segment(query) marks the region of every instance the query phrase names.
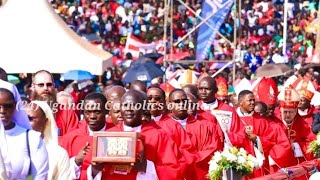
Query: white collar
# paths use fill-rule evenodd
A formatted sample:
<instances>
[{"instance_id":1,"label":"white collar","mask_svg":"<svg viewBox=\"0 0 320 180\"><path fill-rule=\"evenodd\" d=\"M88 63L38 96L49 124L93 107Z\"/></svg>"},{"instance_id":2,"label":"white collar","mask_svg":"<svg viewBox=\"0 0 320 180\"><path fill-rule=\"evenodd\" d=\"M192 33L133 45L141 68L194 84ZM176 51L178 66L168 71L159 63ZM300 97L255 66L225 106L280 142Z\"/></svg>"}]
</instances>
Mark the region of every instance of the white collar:
<instances>
[{"instance_id":1,"label":"white collar","mask_svg":"<svg viewBox=\"0 0 320 180\"><path fill-rule=\"evenodd\" d=\"M136 127L132 127L128 126L123 123L123 130L127 132L141 132L141 125Z\"/></svg>"},{"instance_id":2,"label":"white collar","mask_svg":"<svg viewBox=\"0 0 320 180\"><path fill-rule=\"evenodd\" d=\"M238 107L237 110L236 110L239 117L244 117L253 116L254 112L253 110L251 113L243 113L240 109L240 107Z\"/></svg>"},{"instance_id":3,"label":"white collar","mask_svg":"<svg viewBox=\"0 0 320 180\"><path fill-rule=\"evenodd\" d=\"M187 121L188 117L182 120L175 119L173 116L172 119L173 119L179 123L184 127L187 125Z\"/></svg>"},{"instance_id":4,"label":"white collar","mask_svg":"<svg viewBox=\"0 0 320 180\"><path fill-rule=\"evenodd\" d=\"M310 109L300 110L298 108L298 114L301 116L306 116L308 114L308 110Z\"/></svg>"},{"instance_id":5,"label":"white collar","mask_svg":"<svg viewBox=\"0 0 320 180\"><path fill-rule=\"evenodd\" d=\"M88 127L87 127L89 132L89 136L93 136L93 132L101 132L105 131L106 127L106 123L105 126L101 129L97 131L93 131Z\"/></svg>"},{"instance_id":6,"label":"white collar","mask_svg":"<svg viewBox=\"0 0 320 180\"><path fill-rule=\"evenodd\" d=\"M162 114L158 116L152 116L152 120L157 121L155 122L159 122L162 117Z\"/></svg>"},{"instance_id":7,"label":"white collar","mask_svg":"<svg viewBox=\"0 0 320 180\"><path fill-rule=\"evenodd\" d=\"M212 110L217 108L218 106L218 100L216 99L215 101L211 103L207 103L203 102L201 106L201 109L204 110Z\"/></svg>"},{"instance_id":8,"label":"white collar","mask_svg":"<svg viewBox=\"0 0 320 180\"><path fill-rule=\"evenodd\" d=\"M294 121L294 120L289 124L285 123L287 122L283 120L283 124L284 123L286 127L291 126L293 125Z\"/></svg>"}]
</instances>

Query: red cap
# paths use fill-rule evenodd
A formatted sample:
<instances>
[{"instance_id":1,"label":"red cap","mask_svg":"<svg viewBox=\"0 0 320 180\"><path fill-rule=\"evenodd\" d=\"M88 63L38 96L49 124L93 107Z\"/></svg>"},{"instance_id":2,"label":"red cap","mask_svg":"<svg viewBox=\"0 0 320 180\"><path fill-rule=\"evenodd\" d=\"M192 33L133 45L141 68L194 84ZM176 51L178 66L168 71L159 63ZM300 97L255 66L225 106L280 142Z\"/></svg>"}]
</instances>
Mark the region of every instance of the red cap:
<instances>
[{"instance_id":1,"label":"red cap","mask_svg":"<svg viewBox=\"0 0 320 180\"><path fill-rule=\"evenodd\" d=\"M297 108L300 100L300 97L297 91L291 86L287 87L285 87L284 90L281 91L278 97L280 103L280 107L284 108L288 108L293 109Z\"/></svg>"},{"instance_id":2,"label":"red cap","mask_svg":"<svg viewBox=\"0 0 320 180\"><path fill-rule=\"evenodd\" d=\"M220 76L220 77L215 79L217 84L218 92L216 94L216 98L225 97L229 96L228 95L228 83L226 79Z\"/></svg>"},{"instance_id":3,"label":"red cap","mask_svg":"<svg viewBox=\"0 0 320 180\"><path fill-rule=\"evenodd\" d=\"M278 90L277 83L271 78L267 78L263 77L256 87L253 90L254 96L255 94L256 101L261 101L267 104L267 105L271 105L276 104L278 94Z\"/></svg>"}]
</instances>

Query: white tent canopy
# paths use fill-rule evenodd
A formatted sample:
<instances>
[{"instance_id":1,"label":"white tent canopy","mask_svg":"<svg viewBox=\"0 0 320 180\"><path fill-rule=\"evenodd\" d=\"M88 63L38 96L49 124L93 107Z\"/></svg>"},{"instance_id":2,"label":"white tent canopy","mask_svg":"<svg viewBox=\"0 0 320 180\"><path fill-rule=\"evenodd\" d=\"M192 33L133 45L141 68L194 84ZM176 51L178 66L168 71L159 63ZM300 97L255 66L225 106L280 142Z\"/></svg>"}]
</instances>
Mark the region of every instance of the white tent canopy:
<instances>
[{"instance_id":1,"label":"white tent canopy","mask_svg":"<svg viewBox=\"0 0 320 180\"><path fill-rule=\"evenodd\" d=\"M102 75L104 69L112 65L112 55L109 53L96 47L83 39L70 29L53 9L47 0L8 0L4 6L0 8L0 66L9 73L33 73L39 70L44 69L54 73L64 73L70 70L85 70L97 75Z\"/></svg>"}]
</instances>

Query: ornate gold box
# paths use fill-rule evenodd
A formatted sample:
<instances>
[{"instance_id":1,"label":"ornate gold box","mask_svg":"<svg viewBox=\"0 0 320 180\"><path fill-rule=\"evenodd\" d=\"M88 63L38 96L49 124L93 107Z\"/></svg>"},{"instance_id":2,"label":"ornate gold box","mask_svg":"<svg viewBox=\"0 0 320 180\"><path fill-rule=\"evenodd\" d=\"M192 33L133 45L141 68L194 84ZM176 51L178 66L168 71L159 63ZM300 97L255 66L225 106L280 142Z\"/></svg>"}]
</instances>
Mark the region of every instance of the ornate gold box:
<instances>
[{"instance_id":1,"label":"ornate gold box","mask_svg":"<svg viewBox=\"0 0 320 180\"><path fill-rule=\"evenodd\" d=\"M93 135L93 144L92 161L99 162L124 163L135 163L136 159L137 136L137 132L94 132Z\"/></svg>"}]
</instances>

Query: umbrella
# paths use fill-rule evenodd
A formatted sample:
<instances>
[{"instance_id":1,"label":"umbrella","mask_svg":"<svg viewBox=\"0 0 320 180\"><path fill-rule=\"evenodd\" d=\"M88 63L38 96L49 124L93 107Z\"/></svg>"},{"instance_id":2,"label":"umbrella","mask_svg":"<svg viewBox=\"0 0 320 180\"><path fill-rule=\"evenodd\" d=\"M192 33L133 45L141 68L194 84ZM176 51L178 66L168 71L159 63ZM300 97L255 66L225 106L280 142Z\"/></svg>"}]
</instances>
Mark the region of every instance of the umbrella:
<instances>
[{"instance_id":1,"label":"umbrella","mask_svg":"<svg viewBox=\"0 0 320 180\"><path fill-rule=\"evenodd\" d=\"M8 75L7 78L9 82L16 85L16 84L20 83L20 79L17 77L12 75Z\"/></svg>"},{"instance_id":2,"label":"umbrella","mask_svg":"<svg viewBox=\"0 0 320 180\"><path fill-rule=\"evenodd\" d=\"M164 75L164 73L160 68L156 66L154 62L148 61L146 62L136 62L131 65L127 71L123 79L123 82L129 83L135 80L148 81L150 81L155 78Z\"/></svg>"},{"instance_id":3,"label":"umbrella","mask_svg":"<svg viewBox=\"0 0 320 180\"><path fill-rule=\"evenodd\" d=\"M80 70L72 70L70 71L69 71L63 74L63 79L66 80L72 80L79 81L84 80L93 79L95 76L90 73L91 72Z\"/></svg>"},{"instance_id":4,"label":"umbrella","mask_svg":"<svg viewBox=\"0 0 320 180\"><path fill-rule=\"evenodd\" d=\"M159 58L163 56L162 54L158 53L149 53L142 56L143 57L144 57L152 59L153 61L157 61Z\"/></svg>"},{"instance_id":5,"label":"umbrella","mask_svg":"<svg viewBox=\"0 0 320 180\"><path fill-rule=\"evenodd\" d=\"M88 41L91 42L97 42L101 41L100 37L96 34L94 33L90 33L92 34L83 34L82 37Z\"/></svg>"},{"instance_id":6,"label":"umbrella","mask_svg":"<svg viewBox=\"0 0 320 180\"><path fill-rule=\"evenodd\" d=\"M275 77L283 75L291 71L291 68L287 65L282 63L280 64L267 64L262 66L257 69L255 77Z\"/></svg>"}]
</instances>

